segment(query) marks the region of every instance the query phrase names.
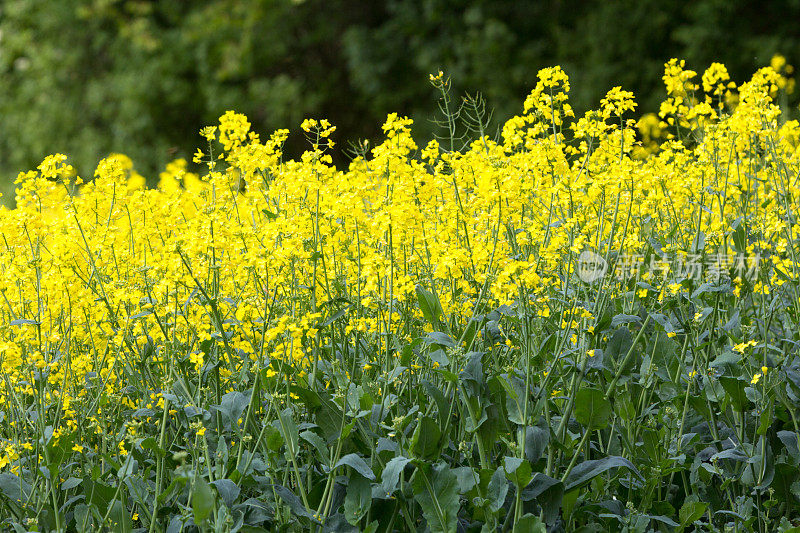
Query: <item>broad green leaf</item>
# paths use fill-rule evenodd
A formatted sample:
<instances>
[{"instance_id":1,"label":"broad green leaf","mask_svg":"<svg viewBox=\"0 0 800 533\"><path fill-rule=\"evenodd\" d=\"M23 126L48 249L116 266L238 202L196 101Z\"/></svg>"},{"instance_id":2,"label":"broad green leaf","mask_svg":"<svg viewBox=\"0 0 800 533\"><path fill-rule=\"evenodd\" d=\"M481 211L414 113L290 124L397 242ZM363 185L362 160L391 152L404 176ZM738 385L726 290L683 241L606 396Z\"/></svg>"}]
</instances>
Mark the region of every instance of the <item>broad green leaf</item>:
<instances>
[{"instance_id":1,"label":"broad green leaf","mask_svg":"<svg viewBox=\"0 0 800 533\"><path fill-rule=\"evenodd\" d=\"M612 408L610 403L603 392L598 389L590 388L583 388L578 391L575 398L575 419L589 430L598 429L603 429L608 426L609 419L612 413Z\"/></svg>"},{"instance_id":2,"label":"broad green leaf","mask_svg":"<svg viewBox=\"0 0 800 533\"><path fill-rule=\"evenodd\" d=\"M538 516L529 513L524 515L514 524L513 533L546 533L547 530L545 525Z\"/></svg>"},{"instance_id":3,"label":"broad green leaf","mask_svg":"<svg viewBox=\"0 0 800 533\"><path fill-rule=\"evenodd\" d=\"M525 387L525 382L516 376L510 375L500 375L499 381L506 393L506 408L508 415L508 420L516 424L525 424L524 415Z\"/></svg>"},{"instance_id":4,"label":"broad green leaf","mask_svg":"<svg viewBox=\"0 0 800 533\"><path fill-rule=\"evenodd\" d=\"M749 403L745 391L746 384L744 381L737 378L729 377L721 377L719 381L726 393L727 398L729 398L733 409L737 411L742 412L746 410Z\"/></svg>"},{"instance_id":5,"label":"broad green leaf","mask_svg":"<svg viewBox=\"0 0 800 533\"><path fill-rule=\"evenodd\" d=\"M324 440L318 435L312 431L306 430L299 434L299 437L306 441L313 446L317 453L318 458L323 465L328 466L329 457L328 448Z\"/></svg>"},{"instance_id":6,"label":"broad green leaf","mask_svg":"<svg viewBox=\"0 0 800 533\"><path fill-rule=\"evenodd\" d=\"M430 332L424 341L430 344L436 344L451 348L455 346L455 343L452 338L448 335L444 333L440 332Z\"/></svg>"},{"instance_id":7,"label":"broad green leaf","mask_svg":"<svg viewBox=\"0 0 800 533\"><path fill-rule=\"evenodd\" d=\"M322 431L326 440L330 443L339 438L347 438L344 434L347 428L343 424L343 418L341 409L332 401L327 398L321 398L321 404L315 411L315 421Z\"/></svg>"},{"instance_id":8,"label":"broad green leaf","mask_svg":"<svg viewBox=\"0 0 800 533\"><path fill-rule=\"evenodd\" d=\"M69 490L78 486L84 481L81 478L71 477L64 481L61 485L61 490Z\"/></svg>"},{"instance_id":9,"label":"broad green leaf","mask_svg":"<svg viewBox=\"0 0 800 533\"><path fill-rule=\"evenodd\" d=\"M133 531L133 523L129 512L126 506L122 501L115 500L109 513L109 520L113 526L113 530L117 533L129 533Z\"/></svg>"},{"instance_id":10,"label":"broad green leaf","mask_svg":"<svg viewBox=\"0 0 800 533\"><path fill-rule=\"evenodd\" d=\"M130 455L126 457L125 461L122 466L118 469L117 476L120 480L124 479L133 475L137 468L138 462L133 458L134 457Z\"/></svg>"},{"instance_id":11,"label":"broad green leaf","mask_svg":"<svg viewBox=\"0 0 800 533\"><path fill-rule=\"evenodd\" d=\"M644 479L634 465L627 459L617 456L611 456L600 459L583 461L574 467L565 481L565 491L569 492L578 487L588 482L595 477L613 468L621 467L630 470L639 480L643 481Z\"/></svg>"},{"instance_id":12,"label":"broad green leaf","mask_svg":"<svg viewBox=\"0 0 800 533\"><path fill-rule=\"evenodd\" d=\"M529 501L535 498L542 509L544 521L548 524L554 524L559 517L564 494L564 486L562 482L539 472L533 474L533 478L530 482L524 489L521 496L523 501Z\"/></svg>"},{"instance_id":13,"label":"broad green leaf","mask_svg":"<svg viewBox=\"0 0 800 533\"><path fill-rule=\"evenodd\" d=\"M40 323L33 319L17 319L9 322L8 324L12 326L25 325L37 325Z\"/></svg>"},{"instance_id":14,"label":"broad green leaf","mask_svg":"<svg viewBox=\"0 0 800 533\"><path fill-rule=\"evenodd\" d=\"M618 314L613 317L611 323L611 328L616 327L623 324L632 323L641 323L641 318L637 315Z\"/></svg>"},{"instance_id":15,"label":"broad green leaf","mask_svg":"<svg viewBox=\"0 0 800 533\"><path fill-rule=\"evenodd\" d=\"M798 444L798 439L797 434L791 431L782 430L777 432L777 435L786 448L789 455L791 457L796 461L800 462L800 447Z\"/></svg>"},{"instance_id":16,"label":"broad green leaf","mask_svg":"<svg viewBox=\"0 0 800 533\"><path fill-rule=\"evenodd\" d=\"M626 421L630 421L634 419L636 415L636 409L632 402L628 393L623 393L623 395L615 397L614 410L620 418Z\"/></svg>"},{"instance_id":17,"label":"broad green leaf","mask_svg":"<svg viewBox=\"0 0 800 533\"><path fill-rule=\"evenodd\" d=\"M728 366L735 368L740 362L742 358L742 355L735 352L731 348L726 348L721 354L714 359L709 365L713 368L723 368Z\"/></svg>"},{"instance_id":18,"label":"broad green leaf","mask_svg":"<svg viewBox=\"0 0 800 533\"><path fill-rule=\"evenodd\" d=\"M504 503L509 489L509 485L507 481L504 469L499 466L492 476L488 486L487 495L488 504L491 512L495 513L500 510Z\"/></svg>"},{"instance_id":19,"label":"broad green leaf","mask_svg":"<svg viewBox=\"0 0 800 533\"><path fill-rule=\"evenodd\" d=\"M371 505L372 498L372 494L370 482L360 475L353 475L349 480L344 505L344 512L347 522L354 526L358 525L359 522L368 511Z\"/></svg>"},{"instance_id":20,"label":"broad green leaf","mask_svg":"<svg viewBox=\"0 0 800 533\"><path fill-rule=\"evenodd\" d=\"M457 476L460 494L465 494L474 488L478 480L478 476L476 472L473 468L467 466L464 466L451 469Z\"/></svg>"},{"instance_id":21,"label":"broad green leaf","mask_svg":"<svg viewBox=\"0 0 800 533\"><path fill-rule=\"evenodd\" d=\"M214 507L215 499L214 493L206 480L202 477L198 477L194 484L191 502L194 519L197 524L201 524L211 513Z\"/></svg>"},{"instance_id":22,"label":"broad green leaf","mask_svg":"<svg viewBox=\"0 0 800 533\"><path fill-rule=\"evenodd\" d=\"M430 417L421 417L411 439L410 448L411 453L416 457L423 460L435 459L441 451L440 445L441 437L441 431L437 423Z\"/></svg>"},{"instance_id":23,"label":"broad green leaf","mask_svg":"<svg viewBox=\"0 0 800 533\"><path fill-rule=\"evenodd\" d=\"M166 457L166 451L159 447L157 442L155 438L151 437L147 437L141 441L140 445L143 449L150 450L160 457Z\"/></svg>"},{"instance_id":24,"label":"broad green leaf","mask_svg":"<svg viewBox=\"0 0 800 533\"><path fill-rule=\"evenodd\" d=\"M240 493L240 489L238 485L229 479L218 479L212 482L220 496L228 507L232 508Z\"/></svg>"},{"instance_id":25,"label":"broad green leaf","mask_svg":"<svg viewBox=\"0 0 800 533\"><path fill-rule=\"evenodd\" d=\"M623 327L616 330L609 340L604 352L605 356L616 362L626 355L632 345L633 341L631 334L627 327Z\"/></svg>"},{"instance_id":26,"label":"broad green leaf","mask_svg":"<svg viewBox=\"0 0 800 533\"><path fill-rule=\"evenodd\" d=\"M265 428L265 441L269 449L273 452L277 452L283 444L283 438L280 430L274 427L274 425L271 425Z\"/></svg>"},{"instance_id":27,"label":"broad green leaf","mask_svg":"<svg viewBox=\"0 0 800 533\"><path fill-rule=\"evenodd\" d=\"M388 497L392 495L397 488L400 476L404 468L411 460L405 457L399 456L391 459L385 466L381 476L381 492Z\"/></svg>"},{"instance_id":28,"label":"broad green leaf","mask_svg":"<svg viewBox=\"0 0 800 533\"><path fill-rule=\"evenodd\" d=\"M278 414L278 424L287 449L286 452L289 457L296 457L298 452L299 438L299 433L292 416L292 407L288 407L283 411Z\"/></svg>"},{"instance_id":29,"label":"broad green leaf","mask_svg":"<svg viewBox=\"0 0 800 533\"><path fill-rule=\"evenodd\" d=\"M0 474L0 492L7 498L13 502L18 503L23 503L27 502L31 495L32 491L31 485L23 479L12 473L8 472L4 472Z\"/></svg>"},{"instance_id":30,"label":"broad green leaf","mask_svg":"<svg viewBox=\"0 0 800 533\"><path fill-rule=\"evenodd\" d=\"M682 506L679 512L679 515L681 526L686 527L690 525L699 519L705 514L708 504L701 502L685 502Z\"/></svg>"},{"instance_id":31,"label":"broad green leaf","mask_svg":"<svg viewBox=\"0 0 800 533\"><path fill-rule=\"evenodd\" d=\"M431 292L418 285L416 288L416 294L419 305L424 317L434 328L438 325L439 321L443 314L442 307L437 297Z\"/></svg>"},{"instance_id":32,"label":"broad green leaf","mask_svg":"<svg viewBox=\"0 0 800 533\"><path fill-rule=\"evenodd\" d=\"M519 491L520 490L525 487L531 480L532 469L530 463L525 459L513 457L504 457L504 468L508 479L517 486Z\"/></svg>"},{"instance_id":33,"label":"broad green leaf","mask_svg":"<svg viewBox=\"0 0 800 533\"><path fill-rule=\"evenodd\" d=\"M77 504L74 509L74 515L75 523L78 531L93 531L93 527L94 523L92 511L92 506L84 504Z\"/></svg>"},{"instance_id":34,"label":"broad green leaf","mask_svg":"<svg viewBox=\"0 0 800 533\"><path fill-rule=\"evenodd\" d=\"M445 351L439 348L430 352L428 355L428 357L432 363L438 364L438 369L443 370L447 368L450 363L450 361ZM452 380L454 381L457 379L454 374Z\"/></svg>"},{"instance_id":35,"label":"broad green leaf","mask_svg":"<svg viewBox=\"0 0 800 533\"><path fill-rule=\"evenodd\" d=\"M287 504L295 515L304 517L319 525L321 522L311 513L306 508L299 497L296 495L289 489L281 485L273 485L274 489L283 502Z\"/></svg>"},{"instance_id":36,"label":"broad green leaf","mask_svg":"<svg viewBox=\"0 0 800 533\"><path fill-rule=\"evenodd\" d=\"M89 494L89 502L95 505L100 512L105 514L109 507L112 503L115 496L116 491L114 487L98 481L93 481L86 479L84 485L86 488L86 493Z\"/></svg>"},{"instance_id":37,"label":"broad green leaf","mask_svg":"<svg viewBox=\"0 0 800 533\"><path fill-rule=\"evenodd\" d=\"M350 466L352 468L362 476L370 480L375 480L375 476L371 469L363 459L355 453L344 455L335 465L337 468L344 465Z\"/></svg>"},{"instance_id":38,"label":"broad green leaf","mask_svg":"<svg viewBox=\"0 0 800 533\"><path fill-rule=\"evenodd\" d=\"M415 498L421 507L431 533L455 533L457 528L460 505L458 489L458 480L456 474L452 472L448 465L443 463L430 467L424 464L418 468L413 477L412 488Z\"/></svg>"},{"instance_id":39,"label":"broad green leaf","mask_svg":"<svg viewBox=\"0 0 800 533\"><path fill-rule=\"evenodd\" d=\"M464 369L460 374L461 380L467 383L471 382L481 386L486 381L486 376L483 367L483 363L482 359L484 354L483 352L473 352L466 353L467 362Z\"/></svg>"},{"instance_id":40,"label":"broad green leaf","mask_svg":"<svg viewBox=\"0 0 800 533\"><path fill-rule=\"evenodd\" d=\"M426 380L422 380L422 384L427 395L432 398L436 404L439 422L439 423L443 428L448 418L450 415L450 403L446 400L442 391Z\"/></svg>"},{"instance_id":41,"label":"broad green leaf","mask_svg":"<svg viewBox=\"0 0 800 533\"><path fill-rule=\"evenodd\" d=\"M221 414L224 426L228 429L238 426L238 421L242 416L250 401L250 396L238 391L231 391L222 396L220 405L213 405L212 408Z\"/></svg>"}]
</instances>

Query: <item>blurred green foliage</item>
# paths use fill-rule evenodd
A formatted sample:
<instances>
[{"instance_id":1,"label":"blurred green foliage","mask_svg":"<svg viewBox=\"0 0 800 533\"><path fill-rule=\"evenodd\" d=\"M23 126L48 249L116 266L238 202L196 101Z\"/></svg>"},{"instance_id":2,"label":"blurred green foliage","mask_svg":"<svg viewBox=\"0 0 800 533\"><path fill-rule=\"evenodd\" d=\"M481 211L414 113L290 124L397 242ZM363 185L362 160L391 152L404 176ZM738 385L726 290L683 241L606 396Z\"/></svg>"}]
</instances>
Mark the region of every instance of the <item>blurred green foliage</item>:
<instances>
[{"instance_id":1,"label":"blurred green foliage","mask_svg":"<svg viewBox=\"0 0 800 533\"><path fill-rule=\"evenodd\" d=\"M664 62L673 56L687 59L687 66L701 72L713 61L725 62L735 80L740 82L779 51L792 63L800 56L800 35L795 28L800 16L800 0L766 2L715 0L678 1L624 0L616 2L488 0L303 0L206 0L201 2L138 0L3 0L0 4L0 182L9 182L19 171L34 167L47 153L66 152L82 176L91 174L97 159L113 151L129 154L139 171L153 178L164 164L175 157L189 157L200 140L197 131L230 108L248 114L257 131L296 127L305 116L326 117L338 126L337 141L377 137L386 114L393 111L415 118L419 137L429 137L435 127L436 95L427 82L427 75L440 69L452 77L456 93L481 91L494 111L495 126L519 111L540 67L562 64L572 79L572 103L578 113L596 105L609 88L618 85L635 92L642 112L655 110L663 96L661 81ZM302 136L295 132L289 139L288 153L295 156L304 149Z\"/></svg>"}]
</instances>

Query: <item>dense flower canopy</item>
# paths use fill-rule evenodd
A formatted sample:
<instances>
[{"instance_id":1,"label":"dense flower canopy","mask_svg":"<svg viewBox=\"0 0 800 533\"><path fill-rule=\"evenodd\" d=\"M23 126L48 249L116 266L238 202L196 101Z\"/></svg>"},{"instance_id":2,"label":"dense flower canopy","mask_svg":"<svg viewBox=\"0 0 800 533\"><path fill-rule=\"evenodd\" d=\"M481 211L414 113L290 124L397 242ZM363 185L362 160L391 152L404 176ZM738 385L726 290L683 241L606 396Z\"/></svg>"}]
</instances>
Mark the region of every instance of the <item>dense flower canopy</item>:
<instances>
[{"instance_id":1,"label":"dense flower canopy","mask_svg":"<svg viewBox=\"0 0 800 533\"><path fill-rule=\"evenodd\" d=\"M768 66L737 88L717 63L700 78L675 59L667 64L664 78L668 95L657 116L647 116L637 124L628 116L637 108L632 94L615 86L598 109L576 119L568 102L569 80L559 67L543 70L520 115L506 122L499 139L480 136L458 152L433 141L420 148L411 137L412 121L392 113L383 126L385 141L355 156L348 168L334 168L330 156L336 128L325 120L307 120L301 125L312 147L298 160L285 160L280 149L289 132L281 130L265 137L251 130L247 117L230 111L201 133L207 143L194 157L202 172L192 172L186 160L175 161L161 174L158 188L148 189L128 158L117 153L101 161L92 179L78 177L63 154L52 155L17 179L17 208L0 210L0 358L3 376L0 406L6 417L31 427L4 426L0 467L17 473L44 459L31 453L30 428L47 426L53 439L69 439L75 446L124 458L137 445L137 421L161 417L165 397L174 402L163 418L183 416L198 405L201 387L215 386L217 396L236 390L261 373L268 379L288 366L313 389L323 365L343 364L350 374L393 376L379 395L404 387L393 373L403 357L406 373L425 371L432 362L403 348L431 331L445 335L457 353L497 350L509 365L529 349L524 332L474 326L490 310L524 307L536 319L526 334L563 335L562 353L594 355L606 343L608 301L629 313L639 304L661 309L726 280L733 298L773 302L777 324L798 312L797 217L800 125L784 121L773 97L787 82L779 72ZM588 250L609 267L609 275L587 284L576 269L578 258ZM714 273L705 267L700 277L671 268L670 261L705 261L712 258L745 257L743 265L726 258ZM547 389L562 362L554 353L540 361L536 380ZM109 404L138 413L120 429L108 431ZM683 324L663 319L668 341L687 333ZM347 354L335 352L337 336L354 340ZM185 387L180 406L171 391ZM444 90L447 82L439 75L431 81ZM757 366L752 384L768 373ZM731 317L713 315L722 324Z\"/></svg>"}]
</instances>

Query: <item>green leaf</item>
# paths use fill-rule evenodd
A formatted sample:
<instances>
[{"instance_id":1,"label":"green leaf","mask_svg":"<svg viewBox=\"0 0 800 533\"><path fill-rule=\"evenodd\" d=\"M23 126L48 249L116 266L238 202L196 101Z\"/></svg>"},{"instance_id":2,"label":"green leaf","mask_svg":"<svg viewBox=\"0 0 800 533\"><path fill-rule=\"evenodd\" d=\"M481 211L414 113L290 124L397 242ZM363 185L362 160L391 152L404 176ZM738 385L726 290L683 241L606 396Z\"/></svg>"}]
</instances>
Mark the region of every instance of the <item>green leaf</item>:
<instances>
[{"instance_id":1,"label":"green leaf","mask_svg":"<svg viewBox=\"0 0 800 533\"><path fill-rule=\"evenodd\" d=\"M444 427L450 414L450 403L446 400L442 391L426 380L422 380L422 384L426 393L429 397L433 398L437 406L437 411L440 425Z\"/></svg>"},{"instance_id":2,"label":"green leaf","mask_svg":"<svg viewBox=\"0 0 800 533\"><path fill-rule=\"evenodd\" d=\"M510 375L503 375L499 377L499 382L506 393L506 407L509 421L518 424L525 424L523 413L524 409L523 406L525 399L525 382L516 376Z\"/></svg>"},{"instance_id":3,"label":"green leaf","mask_svg":"<svg viewBox=\"0 0 800 533\"><path fill-rule=\"evenodd\" d=\"M500 510L504 503L509 489L509 485L506 479L505 470L499 466L492 476L488 486L487 497L489 508L493 514Z\"/></svg>"},{"instance_id":4,"label":"green leaf","mask_svg":"<svg viewBox=\"0 0 800 533\"><path fill-rule=\"evenodd\" d=\"M416 286L416 294L419 305L425 319L435 328L443 315L442 306L438 299L434 294L420 286Z\"/></svg>"},{"instance_id":5,"label":"green leaf","mask_svg":"<svg viewBox=\"0 0 800 533\"><path fill-rule=\"evenodd\" d=\"M477 352L473 351L466 354L465 355L467 362L464 369L461 373L460 376L463 382L468 383L473 383L479 385L484 385L486 378L486 373L484 372L482 359L484 354L483 352Z\"/></svg>"},{"instance_id":6,"label":"green leaf","mask_svg":"<svg viewBox=\"0 0 800 533\"><path fill-rule=\"evenodd\" d=\"M322 405L322 399L319 394L314 391L307 388L301 384L290 384L290 391L298 396L300 401L304 404L309 411L312 411L318 408Z\"/></svg>"},{"instance_id":7,"label":"green leaf","mask_svg":"<svg viewBox=\"0 0 800 533\"><path fill-rule=\"evenodd\" d=\"M612 412L612 408L610 403L603 392L598 389L592 388L583 388L578 391L575 398L575 419L589 430L606 428Z\"/></svg>"},{"instance_id":8,"label":"green leaf","mask_svg":"<svg viewBox=\"0 0 800 533\"><path fill-rule=\"evenodd\" d=\"M0 473L0 492L7 498L13 502L18 503L26 503L31 496L32 488L30 484L23 479L12 473L8 472Z\"/></svg>"},{"instance_id":9,"label":"green leaf","mask_svg":"<svg viewBox=\"0 0 800 533\"><path fill-rule=\"evenodd\" d=\"M232 508L240 493L240 487L230 479L219 479L212 482L220 496L228 507Z\"/></svg>"},{"instance_id":10,"label":"green leaf","mask_svg":"<svg viewBox=\"0 0 800 533\"><path fill-rule=\"evenodd\" d=\"M159 457L166 457L166 451L159 447L157 442L155 438L151 437L147 437L141 441L140 446L144 449L149 450L155 453Z\"/></svg>"},{"instance_id":11,"label":"green leaf","mask_svg":"<svg viewBox=\"0 0 800 533\"><path fill-rule=\"evenodd\" d=\"M400 476L404 468L411 460L405 457L399 456L391 459L385 466L381 476L381 492L387 496L385 497L390 497L397 488Z\"/></svg>"},{"instance_id":12,"label":"green leaf","mask_svg":"<svg viewBox=\"0 0 800 533\"><path fill-rule=\"evenodd\" d=\"M622 327L615 331L609 340L604 353L605 356L616 362L620 358L625 356L632 345L633 341L631 334L627 327Z\"/></svg>"},{"instance_id":13,"label":"green leaf","mask_svg":"<svg viewBox=\"0 0 800 533\"><path fill-rule=\"evenodd\" d=\"M466 494L476 486L478 476L475 470L468 466L464 466L451 469L457 476L460 494Z\"/></svg>"},{"instance_id":14,"label":"green leaf","mask_svg":"<svg viewBox=\"0 0 800 533\"><path fill-rule=\"evenodd\" d=\"M762 435L754 446L755 454L749 459L749 463L742 473L741 480L745 485L755 485L754 489L763 491L767 489L771 484L774 478L775 472L775 462L773 457L771 444Z\"/></svg>"},{"instance_id":15,"label":"green leaf","mask_svg":"<svg viewBox=\"0 0 800 533\"><path fill-rule=\"evenodd\" d=\"M350 466L352 468L362 476L370 480L375 480L375 476L371 469L364 460L364 459L354 453L350 453L341 458L335 465L337 468L344 465Z\"/></svg>"},{"instance_id":16,"label":"green leaf","mask_svg":"<svg viewBox=\"0 0 800 533\"><path fill-rule=\"evenodd\" d=\"M76 487L80 485L83 481L82 479L74 477L70 477L64 481L61 485L61 490L65 491Z\"/></svg>"},{"instance_id":17,"label":"green leaf","mask_svg":"<svg viewBox=\"0 0 800 533\"><path fill-rule=\"evenodd\" d=\"M699 519L705 514L708 504L701 502L685 502L682 506L679 512L679 516L682 527L687 527Z\"/></svg>"},{"instance_id":18,"label":"green leaf","mask_svg":"<svg viewBox=\"0 0 800 533\"><path fill-rule=\"evenodd\" d=\"M368 480L359 475L355 475L350 478L347 489L344 505L344 512L347 522L356 527L360 521L370 508L372 497L371 486Z\"/></svg>"},{"instance_id":19,"label":"green leaf","mask_svg":"<svg viewBox=\"0 0 800 533\"><path fill-rule=\"evenodd\" d=\"M273 452L277 452L283 444L283 438L281 434L280 430L271 425L265 428L265 441L269 450Z\"/></svg>"},{"instance_id":20,"label":"green leaf","mask_svg":"<svg viewBox=\"0 0 800 533\"><path fill-rule=\"evenodd\" d=\"M37 325L40 323L33 319L17 319L9 322L8 324L12 326L25 325Z\"/></svg>"},{"instance_id":21,"label":"green leaf","mask_svg":"<svg viewBox=\"0 0 800 533\"><path fill-rule=\"evenodd\" d=\"M132 520L127 508L122 501L116 500L113 504L109 515L109 519L111 522L113 531L120 533L129 533L133 531L133 525Z\"/></svg>"},{"instance_id":22,"label":"green leaf","mask_svg":"<svg viewBox=\"0 0 800 533\"><path fill-rule=\"evenodd\" d=\"M418 468L413 477L412 488L415 498L421 507L431 533L453 533L457 530L459 506L458 481L456 474L452 472L448 465L442 463L431 467L424 465Z\"/></svg>"},{"instance_id":23,"label":"green leaf","mask_svg":"<svg viewBox=\"0 0 800 533\"><path fill-rule=\"evenodd\" d=\"M328 398L321 398L321 404L315 411L315 421L322 431L326 440L330 443L339 438L347 438L344 434L347 428L343 424L343 418L341 409L332 401Z\"/></svg>"},{"instance_id":24,"label":"green leaf","mask_svg":"<svg viewBox=\"0 0 800 533\"><path fill-rule=\"evenodd\" d=\"M564 494L564 486L562 482L537 471L533 476L531 481L522 492L522 501L529 501L533 499L537 500L542 510L544 520L548 524L553 524L559 517Z\"/></svg>"},{"instance_id":25,"label":"green leaf","mask_svg":"<svg viewBox=\"0 0 800 533\"><path fill-rule=\"evenodd\" d=\"M735 368L739 365L742 355L735 352L728 347L710 363L710 367L715 368L723 368L728 366Z\"/></svg>"},{"instance_id":26,"label":"green leaf","mask_svg":"<svg viewBox=\"0 0 800 533\"><path fill-rule=\"evenodd\" d=\"M223 423L226 429L229 429L238 426L238 421L242 416L250 401L250 397L238 391L231 391L222 396L220 405L213 405L212 408L221 414Z\"/></svg>"},{"instance_id":27,"label":"green leaf","mask_svg":"<svg viewBox=\"0 0 800 533\"><path fill-rule=\"evenodd\" d=\"M613 317L611 323L611 328L616 327L620 325L634 322L639 323L641 322L641 318L637 315L618 314Z\"/></svg>"},{"instance_id":28,"label":"green leaf","mask_svg":"<svg viewBox=\"0 0 800 533\"><path fill-rule=\"evenodd\" d=\"M89 502L95 505L102 514L105 514L112 502L116 492L115 488L104 483L91 481L87 479L84 483L86 489L86 493L89 494Z\"/></svg>"},{"instance_id":29,"label":"green leaf","mask_svg":"<svg viewBox=\"0 0 800 533\"><path fill-rule=\"evenodd\" d=\"M547 530L545 525L538 516L529 513L522 516L514 525L513 532L516 533L546 533Z\"/></svg>"},{"instance_id":30,"label":"green leaf","mask_svg":"<svg viewBox=\"0 0 800 533\"><path fill-rule=\"evenodd\" d=\"M479 430L484 422L489 419L485 409L481 408L481 399L477 396L469 396L462 387L460 390L460 395L465 406L467 414L470 409L476 414L477 420L473 420L471 416L467 415L465 422L465 430L469 433L473 433Z\"/></svg>"},{"instance_id":31,"label":"green leaf","mask_svg":"<svg viewBox=\"0 0 800 533\"><path fill-rule=\"evenodd\" d=\"M741 412L745 411L748 405L749 401L746 396L745 389L746 385L744 381L737 378L729 377L721 377L719 380L729 399L730 399L732 408L737 411Z\"/></svg>"},{"instance_id":32,"label":"green leaf","mask_svg":"<svg viewBox=\"0 0 800 533\"><path fill-rule=\"evenodd\" d=\"M429 417L421 417L418 423L411 440L410 451L416 457L423 460L429 460L434 459L439 456L440 450L441 430L433 418Z\"/></svg>"},{"instance_id":33,"label":"green leaf","mask_svg":"<svg viewBox=\"0 0 800 533\"><path fill-rule=\"evenodd\" d=\"M328 448L324 440L317 434L309 430L305 430L299 434L299 437L311 444L316 451L319 459L322 464L328 466L329 457Z\"/></svg>"},{"instance_id":34,"label":"green leaf","mask_svg":"<svg viewBox=\"0 0 800 533\"><path fill-rule=\"evenodd\" d=\"M284 486L280 485L272 485L275 491L284 503L288 505L293 513L298 516L304 517L310 520L314 523L319 525L322 523L311 513L306 508L299 497L294 494L291 490Z\"/></svg>"},{"instance_id":35,"label":"green leaf","mask_svg":"<svg viewBox=\"0 0 800 533\"><path fill-rule=\"evenodd\" d=\"M483 407L481 417L483 420L480 424L478 432L484 443L492 443L497 441L497 435L504 428L508 428L506 416L502 412L501 406L495 403L489 403Z\"/></svg>"},{"instance_id":36,"label":"green leaf","mask_svg":"<svg viewBox=\"0 0 800 533\"><path fill-rule=\"evenodd\" d=\"M748 240L745 228L742 224L742 217L739 217L732 223L731 228L732 230L731 235L734 248L737 252L742 253L746 250Z\"/></svg>"},{"instance_id":37,"label":"green leaf","mask_svg":"<svg viewBox=\"0 0 800 533\"><path fill-rule=\"evenodd\" d=\"M445 380L454 384L458 383L458 375L445 369L440 366L440 368L436 368L435 371L438 374ZM444 354L444 351L438 350L434 353Z\"/></svg>"},{"instance_id":38,"label":"green leaf","mask_svg":"<svg viewBox=\"0 0 800 533\"><path fill-rule=\"evenodd\" d=\"M565 493L562 500L562 511L565 522L566 521L570 520L575 509L576 504L579 496L579 490L572 490Z\"/></svg>"},{"instance_id":39,"label":"green leaf","mask_svg":"<svg viewBox=\"0 0 800 533\"><path fill-rule=\"evenodd\" d=\"M530 463L525 459L508 456L504 458L504 470L505 468L507 478L520 490L528 484L531 480L532 469Z\"/></svg>"},{"instance_id":40,"label":"green leaf","mask_svg":"<svg viewBox=\"0 0 800 533\"><path fill-rule=\"evenodd\" d=\"M117 475L118 479L122 480L126 478L131 476L136 470L138 463L133 457L129 455L126 459L122 466L118 470Z\"/></svg>"},{"instance_id":41,"label":"green leaf","mask_svg":"<svg viewBox=\"0 0 800 533\"><path fill-rule=\"evenodd\" d=\"M436 344L450 348L455 347L455 343L452 338L448 335L444 333L440 332L430 332L427 337L423 339L426 343L431 344Z\"/></svg>"},{"instance_id":42,"label":"green leaf","mask_svg":"<svg viewBox=\"0 0 800 533\"><path fill-rule=\"evenodd\" d=\"M439 348L428 353L428 357L432 363L438 364L438 368L444 370L450 363L450 361L443 349ZM458 378L454 376L454 381Z\"/></svg>"},{"instance_id":43,"label":"green leaf","mask_svg":"<svg viewBox=\"0 0 800 533\"><path fill-rule=\"evenodd\" d=\"M92 514L92 506L84 504L77 504L74 509L74 518L78 531L92 531L93 529L94 522Z\"/></svg>"},{"instance_id":44,"label":"green leaf","mask_svg":"<svg viewBox=\"0 0 800 533\"><path fill-rule=\"evenodd\" d=\"M282 436L286 445L287 453L290 457L296 457L298 452L299 434L297 427L292 417L292 410L290 406L278 414L278 422Z\"/></svg>"},{"instance_id":45,"label":"green leaf","mask_svg":"<svg viewBox=\"0 0 800 533\"><path fill-rule=\"evenodd\" d=\"M201 524L211 513L214 507L215 499L214 493L206 480L202 477L198 477L195 483L191 500L194 519L197 524Z\"/></svg>"},{"instance_id":46,"label":"green leaf","mask_svg":"<svg viewBox=\"0 0 800 533\"><path fill-rule=\"evenodd\" d=\"M617 395L615 398L614 409L617 415L622 419L626 421L630 421L634 419L636 415L636 408L630 398L629 394L625 393L621 396Z\"/></svg>"},{"instance_id":47,"label":"green leaf","mask_svg":"<svg viewBox=\"0 0 800 533\"><path fill-rule=\"evenodd\" d=\"M578 487L588 482L595 477L610 469L620 467L628 469L638 478L642 481L645 480L634 465L627 459L617 456L610 456L596 460L588 460L581 463L574 467L565 481L565 492L569 492Z\"/></svg>"},{"instance_id":48,"label":"green leaf","mask_svg":"<svg viewBox=\"0 0 800 533\"><path fill-rule=\"evenodd\" d=\"M791 431L782 430L777 432L777 435L786 448L789 455L796 461L800 461L800 447L798 444L798 435Z\"/></svg>"}]
</instances>

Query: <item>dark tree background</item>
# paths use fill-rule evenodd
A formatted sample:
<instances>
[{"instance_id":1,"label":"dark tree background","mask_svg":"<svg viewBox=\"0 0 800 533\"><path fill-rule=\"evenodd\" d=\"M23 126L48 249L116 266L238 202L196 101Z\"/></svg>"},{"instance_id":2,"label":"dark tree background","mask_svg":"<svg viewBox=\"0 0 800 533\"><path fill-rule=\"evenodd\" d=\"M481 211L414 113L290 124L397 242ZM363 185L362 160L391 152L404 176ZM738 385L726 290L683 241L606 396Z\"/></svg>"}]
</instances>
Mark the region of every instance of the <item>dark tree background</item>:
<instances>
[{"instance_id":1,"label":"dark tree background","mask_svg":"<svg viewBox=\"0 0 800 533\"><path fill-rule=\"evenodd\" d=\"M415 118L420 139L432 134L437 98L426 77L442 68L452 79L456 93L481 91L494 111L495 125L520 111L524 97L534 85L538 68L559 64L571 75L573 105L579 113L596 105L608 89L618 84L636 93L640 112L655 111L664 95L661 82L664 62L673 57L685 58L689 67L701 73L712 61L725 62L737 83L746 79L778 51L792 63L800 54L800 0L763 2L720 0L525 1L517 0L202 0L1 0L0 5L0 182L8 183L21 170L35 167L47 153L66 152L82 175L91 175L96 161L113 150L130 155L139 171L152 178L169 159L190 156L201 140L196 132L230 108L248 114L256 130L265 133L277 128L293 129L287 149L294 156L305 148L297 127L305 116L326 117L339 127L335 137L343 147L348 140L377 138L386 113L395 111Z\"/></svg>"}]
</instances>

